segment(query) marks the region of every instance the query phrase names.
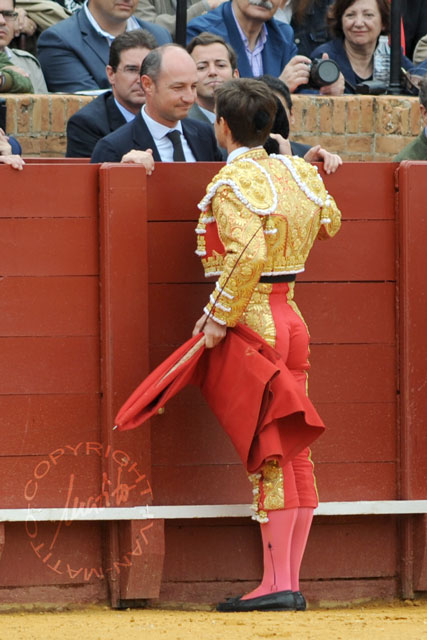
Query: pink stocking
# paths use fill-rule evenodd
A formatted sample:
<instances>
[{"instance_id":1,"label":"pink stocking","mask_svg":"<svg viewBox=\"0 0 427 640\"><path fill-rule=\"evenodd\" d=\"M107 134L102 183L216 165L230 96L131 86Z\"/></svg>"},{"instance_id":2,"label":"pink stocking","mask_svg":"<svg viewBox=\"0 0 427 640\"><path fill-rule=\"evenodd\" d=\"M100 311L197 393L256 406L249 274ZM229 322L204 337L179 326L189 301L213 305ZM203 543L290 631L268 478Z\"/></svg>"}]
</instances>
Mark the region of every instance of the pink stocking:
<instances>
[{"instance_id":1,"label":"pink stocking","mask_svg":"<svg viewBox=\"0 0 427 640\"><path fill-rule=\"evenodd\" d=\"M302 507L297 509L298 514L297 515L292 537L290 553L290 562L291 584L292 591L299 591L299 576L301 564L312 522L314 509L309 507Z\"/></svg>"},{"instance_id":2,"label":"pink stocking","mask_svg":"<svg viewBox=\"0 0 427 640\"><path fill-rule=\"evenodd\" d=\"M263 545L263 556L264 570L262 582L255 590L250 593L245 595L242 599L258 597L273 592L287 590L291 590L291 573L290 566L291 542L293 539L293 532L297 516L298 508L286 509L268 511L269 522L261 524L261 530Z\"/></svg>"}]
</instances>

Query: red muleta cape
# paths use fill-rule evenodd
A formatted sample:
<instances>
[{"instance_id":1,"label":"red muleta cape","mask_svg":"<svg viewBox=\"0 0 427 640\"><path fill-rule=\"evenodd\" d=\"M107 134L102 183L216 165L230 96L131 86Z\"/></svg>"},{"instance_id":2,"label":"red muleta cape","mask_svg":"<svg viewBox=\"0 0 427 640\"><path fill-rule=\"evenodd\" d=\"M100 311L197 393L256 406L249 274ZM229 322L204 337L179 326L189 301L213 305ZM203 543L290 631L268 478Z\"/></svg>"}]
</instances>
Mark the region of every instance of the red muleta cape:
<instances>
[{"instance_id":1,"label":"red muleta cape","mask_svg":"<svg viewBox=\"0 0 427 640\"><path fill-rule=\"evenodd\" d=\"M214 349L205 349L203 333L191 338L150 374L133 393L117 414L115 422L120 431L137 427L159 411L172 396L189 383L199 386L210 407L231 439L247 471L253 474L260 469L265 460L275 458L282 466L323 433L325 426L308 397L303 393L278 353L255 332L242 324L227 330L226 336Z\"/></svg>"}]
</instances>

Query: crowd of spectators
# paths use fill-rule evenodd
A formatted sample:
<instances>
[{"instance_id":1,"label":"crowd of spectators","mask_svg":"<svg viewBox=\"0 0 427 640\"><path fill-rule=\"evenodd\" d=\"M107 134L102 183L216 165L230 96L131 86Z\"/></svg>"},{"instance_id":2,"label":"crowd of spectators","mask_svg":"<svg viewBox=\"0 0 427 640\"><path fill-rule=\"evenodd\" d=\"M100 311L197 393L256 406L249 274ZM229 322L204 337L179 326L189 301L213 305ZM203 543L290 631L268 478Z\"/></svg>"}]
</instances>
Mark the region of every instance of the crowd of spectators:
<instances>
[{"instance_id":1,"label":"crowd of spectators","mask_svg":"<svg viewBox=\"0 0 427 640\"><path fill-rule=\"evenodd\" d=\"M281 118L290 121L289 103L292 93L303 92L325 95L356 93L375 77L375 57L380 36L390 34L390 0L187 0L187 50L171 44L175 33L176 0L0 0L0 93L45 93L49 92L94 94L96 99L71 117L67 125L67 157L92 157L92 161L110 160L140 162L152 172L155 161L216 159L221 152L212 146L215 116L213 110L215 88L231 77L267 77L267 84L284 104ZM402 40L401 66L409 80L401 91L411 90L415 95L421 81L420 100L421 116L425 119L425 82L421 80L427 73L427 0L402 0ZM299 153L312 161L323 161L333 171L339 166L335 156L320 148L298 148L284 136L283 126L277 143L282 152ZM313 59L333 60L338 68L335 79L325 83L314 84L310 73ZM7 152L7 138L3 132L0 161L19 154ZM198 145L200 139L206 140L203 153ZM180 147L177 152L176 134Z\"/></svg>"}]
</instances>

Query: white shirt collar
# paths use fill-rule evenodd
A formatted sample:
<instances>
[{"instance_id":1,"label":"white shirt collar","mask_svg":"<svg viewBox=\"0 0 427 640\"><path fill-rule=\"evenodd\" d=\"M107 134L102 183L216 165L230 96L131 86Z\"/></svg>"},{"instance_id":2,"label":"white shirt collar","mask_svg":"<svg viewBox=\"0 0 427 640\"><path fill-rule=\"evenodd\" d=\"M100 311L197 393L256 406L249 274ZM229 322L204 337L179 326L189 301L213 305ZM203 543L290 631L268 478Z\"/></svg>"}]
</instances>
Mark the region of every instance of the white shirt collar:
<instances>
[{"instance_id":1,"label":"white shirt collar","mask_svg":"<svg viewBox=\"0 0 427 640\"><path fill-rule=\"evenodd\" d=\"M227 164L230 163L240 155L249 151L249 147L243 146L236 149L231 152L230 153L227 158Z\"/></svg>"},{"instance_id":2,"label":"white shirt collar","mask_svg":"<svg viewBox=\"0 0 427 640\"><path fill-rule=\"evenodd\" d=\"M97 22L91 12L88 6L88 0L86 0L83 6L86 16L94 29L101 35L108 39L110 45L113 40L117 37L103 30ZM126 31L128 31L141 28L140 25L132 15L127 21L126 27Z\"/></svg>"},{"instance_id":3,"label":"white shirt collar","mask_svg":"<svg viewBox=\"0 0 427 640\"><path fill-rule=\"evenodd\" d=\"M249 151L251 151L256 149L260 149L264 148L260 145L255 147L250 148L245 146L240 147L236 149L231 152L230 153L227 158L227 164L231 163L233 161L239 156Z\"/></svg>"},{"instance_id":4,"label":"white shirt collar","mask_svg":"<svg viewBox=\"0 0 427 640\"><path fill-rule=\"evenodd\" d=\"M153 138L158 140L166 136L170 131L177 130L183 134L181 121L178 121L174 127L168 127L156 121L147 114L146 110L144 105L141 109L141 114Z\"/></svg>"},{"instance_id":5,"label":"white shirt collar","mask_svg":"<svg viewBox=\"0 0 427 640\"><path fill-rule=\"evenodd\" d=\"M215 113L203 107L199 104L198 105L199 108L203 113L209 120L212 124L214 124L216 117Z\"/></svg>"},{"instance_id":6,"label":"white shirt collar","mask_svg":"<svg viewBox=\"0 0 427 640\"><path fill-rule=\"evenodd\" d=\"M135 114L126 109L124 106L119 103L115 97L114 96L114 101L117 107L127 122L131 121L135 118Z\"/></svg>"}]
</instances>

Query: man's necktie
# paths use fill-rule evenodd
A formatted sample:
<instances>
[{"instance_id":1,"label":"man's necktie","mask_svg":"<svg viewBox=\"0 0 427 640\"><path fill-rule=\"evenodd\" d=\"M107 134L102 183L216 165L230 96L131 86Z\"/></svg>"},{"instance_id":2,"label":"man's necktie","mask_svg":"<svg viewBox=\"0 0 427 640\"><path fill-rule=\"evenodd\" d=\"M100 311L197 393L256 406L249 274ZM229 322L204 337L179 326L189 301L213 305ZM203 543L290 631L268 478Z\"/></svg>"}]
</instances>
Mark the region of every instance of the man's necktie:
<instances>
[{"instance_id":1,"label":"man's necktie","mask_svg":"<svg viewBox=\"0 0 427 640\"><path fill-rule=\"evenodd\" d=\"M181 141L181 135L178 130L174 130L167 133L166 135L171 141L173 145L173 161L186 161Z\"/></svg>"}]
</instances>

